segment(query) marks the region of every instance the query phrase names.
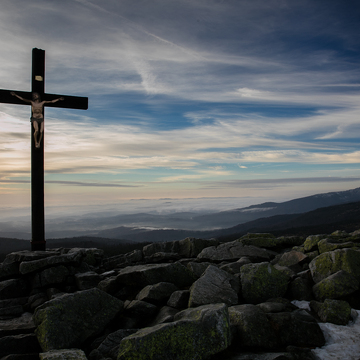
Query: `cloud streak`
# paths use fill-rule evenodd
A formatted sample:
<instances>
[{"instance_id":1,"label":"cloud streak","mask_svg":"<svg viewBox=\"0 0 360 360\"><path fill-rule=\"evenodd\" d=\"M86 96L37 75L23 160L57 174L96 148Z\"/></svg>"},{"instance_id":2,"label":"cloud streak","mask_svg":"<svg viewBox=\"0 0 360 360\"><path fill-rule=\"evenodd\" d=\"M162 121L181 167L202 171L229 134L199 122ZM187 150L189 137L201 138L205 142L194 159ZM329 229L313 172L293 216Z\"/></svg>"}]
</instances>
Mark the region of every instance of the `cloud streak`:
<instances>
[{"instance_id":1,"label":"cloud streak","mask_svg":"<svg viewBox=\"0 0 360 360\"><path fill-rule=\"evenodd\" d=\"M327 6L308 0L297 2L274 0L216 1L158 0L137 4L133 1L64 0L60 3L41 0L31 2L3 0L0 18L1 40L0 68L1 88L30 90L31 47L46 49L46 91L89 97L89 110L85 112L55 109L45 109L45 158L46 180L52 195L71 199L131 196L151 197L182 196L232 196L228 193L195 193L205 184L229 184L229 188L274 178L279 187L292 181L284 176L290 176L303 192L315 192L322 181L329 191L358 177L360 154L358 142L360 104L359 36L359 5L328 0ZM14 187L24 191L30 166L30 112L29 108L1 104L0 109L2 128L0 135L0 178L6 193L16 195ZM325 170L334 180L329 180L319 174ZM307 182L298 180L303 178L316 180ZM83 191L76 198L76 189Z\"/></svg>"}]
</instances>

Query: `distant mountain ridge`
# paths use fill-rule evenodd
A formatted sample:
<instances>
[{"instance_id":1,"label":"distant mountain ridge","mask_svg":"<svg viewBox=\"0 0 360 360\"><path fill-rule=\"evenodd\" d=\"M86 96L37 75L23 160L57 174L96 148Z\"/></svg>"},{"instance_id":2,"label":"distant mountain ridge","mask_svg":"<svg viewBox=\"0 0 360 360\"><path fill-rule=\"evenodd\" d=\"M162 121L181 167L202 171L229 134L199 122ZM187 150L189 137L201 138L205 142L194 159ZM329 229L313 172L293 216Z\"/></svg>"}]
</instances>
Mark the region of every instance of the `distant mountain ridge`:
<instances>
[{"instance_id":1,"label":"distant mountain ridge","mask_svg":"<svg viewBox=\"0 0 360 360\"><path fill-rule=\"evenodd\" d=\"M360 201L356 202L320 208L309 212L298 214L290 214L276 215L269 217L258 219L229 228L209 231L179 230L143 230L138 232L134 229L121 239L110 238L106 238L105 235L116 235L116 229L111 229L111 233L102 232L104 236L96 236L79 237L60 239L47 239L47 245L49 248L56 247L88 247L107 248L111 254L111 249L128 244L145 243L181 240L187 237L193 237L207 239L212 238L216 238L222 241L230 241L240 237L249 232L255 233L260 232L269 232L277 236L288 235L297 235L306 236L312 234L330 233L336 230L344 230L349 233L360 229ZM27 249L31 246L29 241L13 239L0 238L0 245L1 253L7 253Z\"/></svg>"},{"instance_id":2,"label":"distant mountain ridge","mask_svg":"<svg viewBox=\"0 0 360 360\"><path fill-rule=\"evenodd\" d=\"M195 217L196 222L200 219L208 221L214 224L218 224L221 223L221 228L234 226L234 221L238 224L244 223L265 217L286 214L297 214L306 212L325 207L353 202L360 201L360 188L350 190L313 195L280 203L272 202L267 202L260 204L212 214Z\"/></svg>"},{"instance_id":3,"label":"distant mountain ridge","mask_svg":"<svg viewBox=\"0 0 360 360\"><path fill-rule=\"evenodd\" d=\"M261 218L232 227L224 229L205 231L179 230L155 230L129 233L125 239L137 242L145 241L152 242L170 241L183 239L187 237L210 238L219 238L224 240L235 239L249 232L270 232L279 235L307 235L317 233L326 233L338 230L344 230L350 232L360 229L360 201L356 202L320 208L305 213L295 214L284 214ZM112 229L112 233L105 231L100 233L110 238L116 233L116 229Z\"/></svg>"},{"instance_id":4,"label":"distant mountain ridge","mask_svg":"<svg viewBox=\"0 0 360 360\"><path fill-rule=\"evenodd\" d=\"M152 214L148 213L124 214L97 217L93 215L74 216L62 217L46 221L46 238L59 238L87 236L116 239L127 239L135 241L155 241L170 241L172 236L188 236L185 234L215 234L218 229L222 231L263 218L268 218L280 215L288 216L307 212L326 207L360 201L360 187L352 190L319 194L282 202L266 202L261 204L230 210L199 215L194 212L182 212L167 214ZM22 231L21 224L10 224L0 223L0 237L30 239L31 235ZM277 221L274 217L272 221Z\"/></svg>"}]
</instances>

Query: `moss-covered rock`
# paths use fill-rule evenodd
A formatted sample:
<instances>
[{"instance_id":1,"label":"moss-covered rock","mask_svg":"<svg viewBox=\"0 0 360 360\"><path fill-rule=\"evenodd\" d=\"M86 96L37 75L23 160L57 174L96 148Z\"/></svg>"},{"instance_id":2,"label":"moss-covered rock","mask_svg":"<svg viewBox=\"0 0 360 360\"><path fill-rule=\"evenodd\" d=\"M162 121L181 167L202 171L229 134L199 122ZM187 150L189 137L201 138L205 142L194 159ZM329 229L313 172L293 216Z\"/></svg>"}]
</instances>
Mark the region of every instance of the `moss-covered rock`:
<instances>
[{"instance_id":1,"label":"moss-covered rock","mask_svg":"<svg viewBox=\"0 0 360 360\"><path fill-rule=\"evenodd\" d=\"M292 299L297 300L304 300L308 301L313 300L312 284L314 284L309 279L301 277L296 277L290 284L289 288Z\"/></svg>"},{"instance_id":2,"label":"moss-covered rock","mask_svg":"<svg viewBox=\"0 0 360 360\"><path fill-rule=\"evenodd\" d=\"M11 279L0 282L0 300L13 298L25 296L28 290L28 285L26 281L22 278L18 279Z\"/></svg>"},{"instance_id":3,"label":"moss-covered rock","mask_svg":"<svg viewBox=\"0 0 360 360\"><path fill-rule=\"evenodd\" d=\"M325 345L325 339L322 331L314 318L304 310L296 310L292 312L274 313L268 313L267 316L273 332L277 338L278 344L284 347L288 346L309 347L319 347Z\"/></svg>"},{"instance_id":4,"label":"moss-covered rock","mask_svg":"<svg viewBox=\"0 0 360 360\"><path fill-rule=\"evenodd\" d=\"M102 249L92 248L73 248L67 253L70 254L75 253L79 251L83 253L84 255L84 259L83 257L82 262L87 263L87 264L92 266L96 266L100 265L104 256L104 252Z\"/></svg>"},{"instance_id":5,"label":"moss-covered rock","mask_svg":"<svg viewBox=\"0 0 360 360\"><path fill-rule=\"evenodd\" d=\"M300 252L305 253L305 251L304 246L294 246L292 249L292 250Z\"/></svg>"},{"instance_id":6,"label":"moss-covered rock","mask_svg":"<svg viewBox=\"0 0 360 360\"><path fill-rule=\"evenodd\" d=\"M245 256L254 261L269 261L273 254L265 249L251 245L245 245L238 241L232 241L234 242L223 243L218 246L214 246L208 247L201 251L197 258L202 261L210 261L214 262L229 261L235 261Z\"/></svg>"},{"instance_id":7,"label":"moss-covered rock","mask_svg":"<svg viewBox=\"0 0 360 360\"><path fill-rule=\"evenodd\" d=\"M315 283L317 283L331 275L341 270L343 270L358 278L360 277L360 252L352 249L341 249L333 251L324 253L320 255L310 262L309 267L311 271L312 277Z\"/></svg>"},{"instance_id":8,"label":"moss-covered rock","mask_svg":"<svg viewBox=\"0 0 360 360\"><path fill-rule=\"evenodd\" d=\"M309 252L306 253L306 255L307 255L310 262L318 256L319 256L319 251L317 250Z\"/></svg>"},{"instance_id":9,"label":"moss-covered rock","mask_svg":"<svg viewBox=\"0 0 360 360\"><path fill-rule=\"evenodd\" d=\"M229 307L229 312L230 322L233 334L233 343L238 347L269 349L274 349L277 345L277 340L264 311L257 306L249 304Z\"/></svg>"},{"instance_id":10,"label":"moss-covered rock","mask_svg":"<svg viewBox=\"0 0 360 360\"><path fill-rule=\"evenodd\" d=\"M53 256L31 261L24 261L20 263L19 270L21 274L27 274L39 271L40 270L52 267L59 265L66 265L64 266L72 265L79 266L82 260L85 256L85 252L79 250L70 254L60 255Z\"/></svg>"},{"instance_id":11,"label":"moss-covered rock","mask_svg":"<svg viewBox=\"0 0 360 360\"><path fill-rule=\"evenodd\" d=\"M264 248L278 248L298 246L304 243L304 238L300 236L284 236L276 238L273 234L265 233L250 233L245 235L239 239L236 240L244 245L250 245L259 247Z\"/></svg>"},{"instance_id":12,"label":"moss-covered rock","mask_svg":"<svg viewBox=\"0 0 360 360\"><path fill-rule=\"evenodd\" d=\"M210 265L199 279L191 286L190 290L189 307L194 307L207 304L220 303L224 303L230 306L238 303L239 282L238 278L212 265Z\"/></svg>"},{"instance_id":13,"label":"moss-covered rock","mask_svg":"<svg viewBox=\"0 0 360 360\"><path fill-rule=\"evenodd\" d=\"M137 300L145 301L151 303L155 305L165 305L172 293L179 289L173 284L165 282L160 282L160 283L152 285L147 286L140 291L136 297Z\"/></svg>"},{"instance_id":14,"label":"moss-covered rock","mask_svg":"<svg viewBox=\"0 0 360 360\"><path fill-rule=\"evenodd\" d=\"M0 338L0 359L27 359L30 353L39 353L41 350L38 342L34 334L19 334L17 335L13 335L5 336Z\"/></svg>"},{"instance_id":15,"label":"moss-covered rock","mask_svg":"<svg viewBox=\"0 0 360 360\"><path fill-rule=\"evenodd\" d=\"M275 238L275 236L273 234L269 233L247 233L247 234L243 236L238 240L245 239L253 239L264 238L266 239L271 238Z\"/></svg>"},{"instance_id":16,"label":"moss-covered rock","mask_svg":"<svg viewBox=\"0 0 360 360\"><path fill-rule=\"evenodd\" d=\"M342 230L337 230L333 232L329 235L332 237L337 238L344 238L349 236L349 235L346 231Z\"/></svg>"},{"instance_id":17,"label":"moss-covered rock","mask_svg":"<svg viewBox=\"0 0 360 360\"><path fill-rule=\"evenodd\" d=\"M125 338L121 341L117 360L176 360L205 359L226 349L230 344L230 333L229 316L226 304L216 304L214 305L207 305L192 309L185 310L175 315L175 321L170 323L162 324L142 329L134 334Z\"/></svg>"},{"instance_id":18,"label":"moss-covered rock","mask_svg":"<svg viewBox=\"0 0 360 360\"><path fill-rule=\"evenodd\" d=\"M78 349L68 349L70 350L64 349L66 350L55 350L39 354L39 359L42 360L87 360L87 358L85 354L82 350Z\"/></svg>"},{"instance_id":19,"label":"moss-covered rock","mask_svg":"<svg viewBox=\"0 0 360 360\"><path fill-rule=\"evenodd\" d=\"M147 245L143 247L143 252L145 259L150 259L154 257L158 253L163 253L165 258L165 254L177 254L179 258L180 256L188 258L196 257L204 248L211 246L216 246L220 243L214 239L206 240L208 239L189 238L177 241L165 242L157 242Z\"/></svg>"},{"instance_id":20,"label":"moss-covered rock","mask_svg":"<svg viewBox=\"0 0 360 360\"><path fill-rule=\"evenodd\" d=\"M123 308L123 302L96 288L71 294L67 294L47 302L37 308L34 314L34 321L37 328L35 332L42 349L46 351L60 349L67 349L80 346L86 340L90 337L100 333L104 328Z\"/></svg>"},{"instance_id":21,"label":"moss-covered rock","mask_svg":"<svg viewBox=\"0 0 360 360\"><path fill-rule=\"evenodd\" d=\"M179 243L179 254L182 256L189 258L195 257L205 248L211 246L215 246L219 244L218 240L213 239L205 240L207 239L189 238L185 238L187 239L180 240Z\"/></svg>"},{"instance_id":22,"label":"moss-covered rock","mask_svg":"<svg viewBox=\"0 0 360 360\"><path fill-rule=\"evenodd\" d=\"M288 247L286 248L297 246L301 246L304 242L304 237L300 236L282 236L277 238L277 247Z\"/></svg>"},{"instance_id":23,"label":"moss-covered rock","mask_svg":"<svg viewBox=\"0 0 360 360\"><path fill-rule=\"evenodd\" d=\"M348 241L349 239L348 238L336 240L330 239L327 238L320 241L318 244L319 253L321 254L326 252L335 250L339 249L350 248L357 250L356 249L360 248L360 243L352 242L353 241Z\"/></svg>"},{"instance_id":24,"label":"moss-covered rock","mask_svg":"<svg viewBox=\"0 0 360 360\"><path fill-rule=\"evenodd\" d=\"M190 286L195 280L193 273L180 263L174 263L152 264L131 266L122 269L116 279L117 283L136 287L156 284L162 282L169 282L179 287Z\"/></svg>"},{"instance_id":25,"label":"moss-covered rock","mask_svg":"<svg viewBox=\"0 0 360 360\"><path fill-rule=\"evenodd\" d=\"M315 250L317 250L317 246L320 240L324 239L327 236L322 234L321 234L319 235L311 235L307 237L304 243L304 250L307 252Z\"/></svg>"},{"instance_id":26,"label":"moss-covered rock","mask_svg":"<svg viewBox=\"0 0 360 360\"><path fill-rule=\"evenodd\" d=\"M327 299L322 303L314 301L310 302L311 309L315 311L319 317L323 322L328 322L333 323L339 325L347 325L351 318L351 307L346 301L336 300Z\"/></svg>"},{"instance_id":27,"label":"moss-covered rock","mask_svg":"<svg viewBox=\"0 0 360 360\"><path fill-rule=\"evenodd\" d=\"M308 257L304 253L292 250L283 254L282 255L278 261L278 265L288 267L291 269L297 272L301 271L302 269L302 265L306 263L310 262Z\"/></svg>"},{"instance_id":28,"label":"moss-covered rock","mask_svg":"<svg viewBox=\"0 0 360 360\"><path fill-rule=\"evenodd\" d=\"M278 242L277 238L273 235L268 233L250 233L245 235L239 239L237 241L243 244L244 245L250 245L259 247L264 248L273 248L277 246Z\"/></svg>"},{"instance_id":29,"label":"moss-covered rock","mask_svg":"<svg viewBox=\"0 0 360 360\"><path fill-rule=\"evenodd\" d=\"M241 276L242 294L244 299L247 303L256 304L263 302L271 298L281 297L286 293L289 281L289 277L284 273L278 270L272 265L266 262L261 263L244 265L241 269Z\"/></svg>"},{"instance_id":30,"label":"moss-covered rock","mask_svg":"<svg viewBox=\"0 0 360 360\"><path fill-rule=\"evenodd\" d=\"M313 292L317 300L322 301L326 299L338 299L354 293L355 291L359 290L359 282L354 276L343 270L340 270L334 274L324 279L318 283L313 286Z\"/></svg>"}]
</instances>

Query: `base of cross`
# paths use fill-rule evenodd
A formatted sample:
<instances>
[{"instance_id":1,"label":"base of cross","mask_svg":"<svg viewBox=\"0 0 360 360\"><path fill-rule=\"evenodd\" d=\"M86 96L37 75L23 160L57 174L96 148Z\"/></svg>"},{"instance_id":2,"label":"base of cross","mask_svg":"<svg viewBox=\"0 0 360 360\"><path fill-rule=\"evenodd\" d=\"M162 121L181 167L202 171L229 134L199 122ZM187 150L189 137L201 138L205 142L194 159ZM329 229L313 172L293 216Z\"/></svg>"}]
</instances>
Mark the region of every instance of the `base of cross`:
<instances>
[{"instance_id":1,"label":"base of cross","mask_svg":"<svg viewBox=\"0 0 360 360\"><path fill-rule=\"evenodd\" d=\"M31 244L31 251L45 251L46 249L46 241L42 240L44 241L33 241L32 239Z\"/></svg>"}]
</instances>

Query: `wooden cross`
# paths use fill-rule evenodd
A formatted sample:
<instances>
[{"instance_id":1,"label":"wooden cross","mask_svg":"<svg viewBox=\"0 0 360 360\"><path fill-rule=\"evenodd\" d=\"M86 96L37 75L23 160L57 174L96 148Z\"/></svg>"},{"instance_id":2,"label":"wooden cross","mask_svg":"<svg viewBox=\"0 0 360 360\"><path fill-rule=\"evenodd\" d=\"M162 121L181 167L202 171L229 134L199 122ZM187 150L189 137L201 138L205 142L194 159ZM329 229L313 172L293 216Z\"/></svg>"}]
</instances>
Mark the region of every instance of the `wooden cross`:
<instances>
[{"instance_id":1,"label":"wooden cross","mask_svg":"<svg viewBox=\"0 0 360 360\"><path fill-rule=\"evenodd\" d=\"M45 93L45 51L40 49L34 48L32 51L32 91L28 92L5 90L0 90L0 103L4 103L26 105L31 105L31 172L31 220L32 228L31 251L46 250L44 211L44 131L42 131L44 126L44 106L88 110L88 97L81 97L49 94Z\"/></svg>"}]
</instances>

